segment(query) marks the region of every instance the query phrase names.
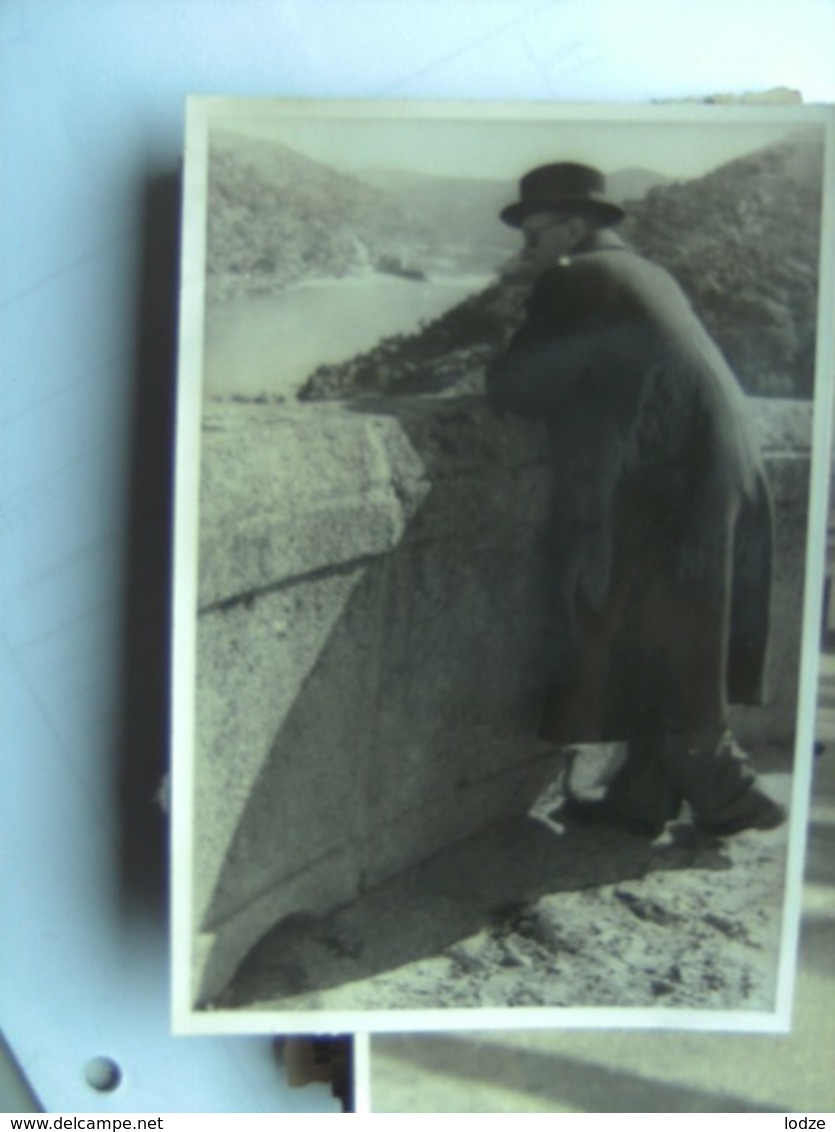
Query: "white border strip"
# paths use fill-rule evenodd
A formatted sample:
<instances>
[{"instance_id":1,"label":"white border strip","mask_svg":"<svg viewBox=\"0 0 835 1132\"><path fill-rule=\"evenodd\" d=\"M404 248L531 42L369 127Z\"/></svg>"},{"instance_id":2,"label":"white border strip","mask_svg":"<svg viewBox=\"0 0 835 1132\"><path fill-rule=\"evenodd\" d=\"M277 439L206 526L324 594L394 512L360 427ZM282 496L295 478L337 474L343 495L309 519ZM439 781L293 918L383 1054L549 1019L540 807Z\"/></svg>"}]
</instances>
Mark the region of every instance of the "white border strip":
<instances>
[{"instance_id":1,"label":"white border strip","mask_svg":"<svg viewBox=\"0 0 835 1132\"><path fill-rule=\"evenodd\" d=\"M828 115L826 131L820 259L811 476L807 538L805 594L794 773L791 806L792 821L789 847L777 998L777 1011L790 1019L797 965L804 865L807 839L818 695L831 469L832 463L833 391L835 384L835 352L833 348L832 320L835 301L835 117Z\"/></svg>"},{"instance_id":2,"label":"white border strip","mask_svg":"<svg viewBox=\"0 0 835 1132\"><path fill-rule=\"evenodd\" d=\"M205 296L205 270L208 181L208 118L198 100L188 99L186 106L185 160L183 178L183 214L188 201L189 216L182 219L176 437L174 529L173 630L173 681L171 711L171 805L172 825L171 924L172 994L175 1022L191 1011L191 943L192 935L194 802L193 798L196 701L197 622L196 608L199 532L200 455Z\"/></svg>"}]
</instances>

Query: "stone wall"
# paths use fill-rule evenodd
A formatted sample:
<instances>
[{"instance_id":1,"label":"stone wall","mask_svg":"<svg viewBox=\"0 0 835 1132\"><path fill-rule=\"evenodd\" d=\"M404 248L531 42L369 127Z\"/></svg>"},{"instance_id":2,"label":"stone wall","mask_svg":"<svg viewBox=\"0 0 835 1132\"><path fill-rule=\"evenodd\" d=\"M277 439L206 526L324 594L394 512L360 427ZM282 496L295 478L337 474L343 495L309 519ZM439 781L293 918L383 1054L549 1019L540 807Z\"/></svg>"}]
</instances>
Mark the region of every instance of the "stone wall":
<instances>
[{"instance_id":1,"label":"stone wall","mask_svg":"<svg viewBox=\"0 0 835 1132\"><path fill-rule=\"evenodd\" d=\"M205 417L201 512L194 863L196 1000L209 1003L220 992L251 945L279 918L322 913L502 814L526 810L559 769L559 751L535 738L544 677L543 562L539 543L550 486L544 434L534 425L494 416L481 398L412 398L286 408L237 404L213 405ZM753 403L768 459L779 515L776 679L773 705L737 719L748 740L785 742L793 728L802 587L809 408L798 403Z\"/></svg>"},{"instance_id":2,"label":"stone wall","mask_svg":"<svg viewBox=\"0 0 835 1132\"><path fill-rule=\"evenodd\" d=\"M793 754L798 693L806 556L812 420L811 403L802 401L761 399L750 401L766 463L774 503L775 519L775 568L771 612L771 628L768 670L767 702L763 708L733 707L731 714L732 725L739 738L763 760L785 759Z\"/></svg>"}]
</instances>

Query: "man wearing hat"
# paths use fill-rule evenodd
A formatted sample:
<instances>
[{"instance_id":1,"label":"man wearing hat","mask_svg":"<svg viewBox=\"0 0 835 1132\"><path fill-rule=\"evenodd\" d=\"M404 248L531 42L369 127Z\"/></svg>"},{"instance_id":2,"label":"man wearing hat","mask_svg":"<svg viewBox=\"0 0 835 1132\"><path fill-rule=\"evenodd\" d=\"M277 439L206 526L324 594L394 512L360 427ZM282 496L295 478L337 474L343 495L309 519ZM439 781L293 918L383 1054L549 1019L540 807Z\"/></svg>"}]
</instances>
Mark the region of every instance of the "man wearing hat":
<instances>
[{"instance_id":1,"label":"man wearing hat","mask_svg":"<svg viewBox=\"0 0 835 1132\"><path fill-rule=\"evenodd\" d=\"M625 213L607 197L604 176L590 166L561 162L535 169L520 180L520 200L504 209L500 217L524 235L523 270L533 280L524 322L486 375L488 395L496 407L542 420L549 429L554 479L546 552L549 577L550 650L543 737L564 744L626 740L626 758L600 801L569 797L559 813L566 820L609 823L655 838L688 801L695 824L718 836L784 822L785 810L765 794L728 727L728 703L762 703L767 637L772 554L771 503L762 461L748 430L744 395L728 365L669 273L634 253L613 230Z\"/></svg>"}]
</instances>

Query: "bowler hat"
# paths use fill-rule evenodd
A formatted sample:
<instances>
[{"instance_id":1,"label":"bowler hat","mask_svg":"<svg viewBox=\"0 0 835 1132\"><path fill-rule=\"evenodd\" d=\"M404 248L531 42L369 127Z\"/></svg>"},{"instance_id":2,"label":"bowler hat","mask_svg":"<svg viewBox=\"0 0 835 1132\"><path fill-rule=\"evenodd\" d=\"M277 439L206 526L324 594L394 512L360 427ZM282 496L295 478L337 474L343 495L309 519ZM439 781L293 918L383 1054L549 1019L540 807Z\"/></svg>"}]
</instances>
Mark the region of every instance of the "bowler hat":
<instances>
[{"instance_id":1,"label":"bowler hat","mask_svg":"<svg viewBox=\"0 0 835 1132\"><path fill-rule=\"evenodd\" d=\"M535 212L550 211L577 211L595 216L609 225L616 224L625 217L624 210L606 197L605 175L593 167L573 162L563 162L538 167L523 176L520 181L520 200L504 208L499 217L510 226L521 227L525 218Z\"/></svg>"}]
</instances>

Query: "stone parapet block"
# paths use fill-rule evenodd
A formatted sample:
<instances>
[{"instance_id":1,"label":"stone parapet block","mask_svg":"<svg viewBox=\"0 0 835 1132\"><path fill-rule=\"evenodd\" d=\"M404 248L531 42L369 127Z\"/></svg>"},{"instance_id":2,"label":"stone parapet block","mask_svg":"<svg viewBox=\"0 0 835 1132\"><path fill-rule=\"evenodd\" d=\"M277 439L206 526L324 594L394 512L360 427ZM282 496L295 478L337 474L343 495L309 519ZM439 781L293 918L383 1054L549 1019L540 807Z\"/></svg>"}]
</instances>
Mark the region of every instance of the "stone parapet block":
<instances>
[{"instance_id":1,"label":"stone parapet block","mask_svg":"<svg viewBox=\"0 0 835 1132\"><path fill-rule=\"evenodd\" d=\"M319 915L503 814L525 811L558 772L562 752L536 739L544 683L542 658L550 629L542 615L547 572L541 546L551 484L545 429L493 413L480 396L445 398L418 396L288 407L213 403L205 419L201 501L194 877L196 998L213 1000L250 947L279 918ZM776 697L771 706L736 717L747 741L784 742L794 723L809 470L810 407L798 402L751 402L752 416L764 448L777 509Z\"/></svg>"}]
</instances>

